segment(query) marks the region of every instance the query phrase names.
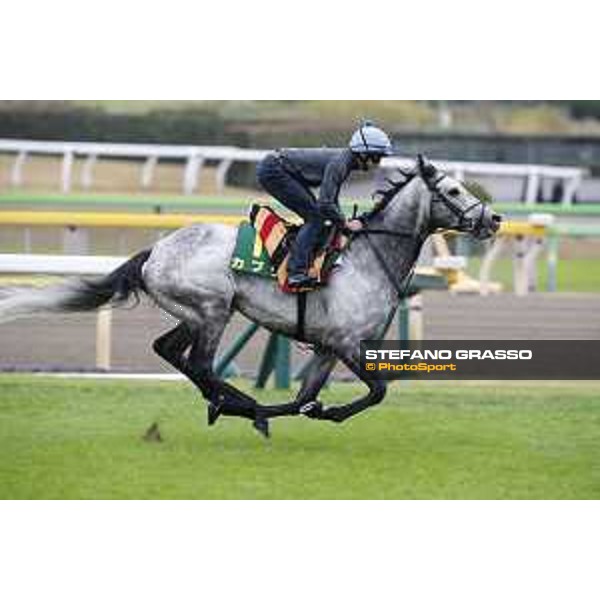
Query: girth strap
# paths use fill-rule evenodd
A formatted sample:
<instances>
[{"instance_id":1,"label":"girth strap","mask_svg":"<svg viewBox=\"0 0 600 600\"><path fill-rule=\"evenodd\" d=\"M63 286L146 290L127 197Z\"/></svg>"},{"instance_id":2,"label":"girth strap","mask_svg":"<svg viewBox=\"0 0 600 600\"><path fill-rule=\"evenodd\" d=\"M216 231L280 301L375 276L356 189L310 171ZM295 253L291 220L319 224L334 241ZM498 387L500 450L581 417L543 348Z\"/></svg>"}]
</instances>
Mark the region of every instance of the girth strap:
<instances>
[{"instance_id":1,"label":"girth strap","mask_svg":"<svg viewBox=\"0 0 600 600\"><path fill-rule=\"evenodd\" d=\"M300 292L296 294L297 298L297 320L296 335L296 339L302 342L306 342L305 335L305 320L306 314L307 296L307 292Z\"/></svg>"}]
</instances>

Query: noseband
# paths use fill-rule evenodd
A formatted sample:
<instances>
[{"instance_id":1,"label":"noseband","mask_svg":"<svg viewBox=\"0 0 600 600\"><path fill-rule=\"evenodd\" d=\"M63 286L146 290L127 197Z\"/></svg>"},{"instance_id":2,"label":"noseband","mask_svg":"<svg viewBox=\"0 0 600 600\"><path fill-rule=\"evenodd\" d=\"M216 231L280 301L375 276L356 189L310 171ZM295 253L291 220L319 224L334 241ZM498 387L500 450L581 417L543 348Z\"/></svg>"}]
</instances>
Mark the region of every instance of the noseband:
<instances>
[{"instance_id":1,"label":"noseband","mask_svg":"<svg viewBox=\"0 0 600 600\"><path fill-rule=\"evenodd\" d=\"M439 189L439 184L448 176L443 173L440 177L433 181L425 177L422 178L432 195L432 201L442 202L458 219L458 225L455 229L460 232L478 234L483 227L484 209L483 201L477 199L474 203L464 209L458 205L446 194ZM467 216L477 208L480 208L477 218Z\"/></svg>"}]
</instances>

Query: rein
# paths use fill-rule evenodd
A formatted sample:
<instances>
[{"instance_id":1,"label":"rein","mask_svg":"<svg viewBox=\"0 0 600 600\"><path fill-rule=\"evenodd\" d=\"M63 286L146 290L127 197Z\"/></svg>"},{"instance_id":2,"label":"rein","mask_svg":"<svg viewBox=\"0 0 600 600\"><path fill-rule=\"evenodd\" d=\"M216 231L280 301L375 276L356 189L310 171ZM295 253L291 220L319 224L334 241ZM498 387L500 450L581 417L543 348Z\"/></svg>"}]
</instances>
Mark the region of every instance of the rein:
<instances>
[{"instance_id":1,"label":"rein","mask_svg":"<svg viewBox=\"0 0 600 600\"><path fill-rule=\"evenodd\" d=\"M393 231L385 229L370 229L366 228L352 233L352 238L363 235L389 281L396 292L399 300L405 297L413 277L416 266L416 263L413 264L408 274L403 281L398 281L392 271L383 254L372 241L371 235L386 235L398 238L403 238L418 239L423 236L416 236L414 232L404 231Z\"/></svg>"}]
</instances>

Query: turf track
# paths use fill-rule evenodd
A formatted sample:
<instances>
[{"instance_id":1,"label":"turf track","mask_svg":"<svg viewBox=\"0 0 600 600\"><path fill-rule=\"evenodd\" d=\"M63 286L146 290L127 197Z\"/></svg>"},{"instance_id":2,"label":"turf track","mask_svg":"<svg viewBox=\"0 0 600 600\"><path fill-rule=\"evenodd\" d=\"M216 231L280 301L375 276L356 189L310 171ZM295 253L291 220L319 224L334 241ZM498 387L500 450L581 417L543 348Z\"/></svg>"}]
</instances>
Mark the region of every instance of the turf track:
<instances>
[{"instance_id":1,"label":"turf track","mask_svg":"<svg viewBox=\"0 0 600 600\"><path fill-rule=\"evenodd\" d=\"M572 498L600 498L600 418L599 383L572 384L476 385L394 385L385 404L341 427L300 418L273 422L273 440L263 441L246 421L226 419L210 430L205 424L204 407L191 387L183 383L101 382L86 380L62 380L8 375L0 376L0 497L5 498ZM358 386L336 383L323 398L329 402L342 402L358 394ZM144 431L157 420L164 442L154 443L141 440ZM284 392L264 392L260 397L263 402L284 400Z\"/></svg>"}]
</instances>

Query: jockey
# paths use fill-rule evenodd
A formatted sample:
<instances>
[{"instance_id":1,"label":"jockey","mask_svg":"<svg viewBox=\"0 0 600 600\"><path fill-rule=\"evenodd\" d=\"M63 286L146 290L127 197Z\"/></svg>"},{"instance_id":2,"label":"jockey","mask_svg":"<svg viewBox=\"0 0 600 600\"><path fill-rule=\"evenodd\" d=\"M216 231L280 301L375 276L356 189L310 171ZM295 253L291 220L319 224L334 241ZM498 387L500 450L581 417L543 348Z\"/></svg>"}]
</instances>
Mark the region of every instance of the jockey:
<instances>
[{"instance_id":1,"label":"jockey","mask_svg":"<svg viewBox=\"0 0 600 600\"><path fill-rule=\"evenodd\" d=\"M308 274L312 254L322 237L327 223L345 227L345 218L339 207L340 188L354 170L366 171L378 165L383 157L392 154L392 145L387 134L369 122L364 122L353 135L347 148L339 149L316 148L280 149L267 155L257 166L258 181L267 192L303 219L304 223L297 235L288 266L288 285L292 288L312 287L316 282ZM362 225L357 221L352 221L347 224L350 229L359 229ZM318 199L310 188L320 187Z\"/></svg>"}]
</instances>

